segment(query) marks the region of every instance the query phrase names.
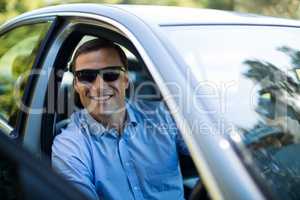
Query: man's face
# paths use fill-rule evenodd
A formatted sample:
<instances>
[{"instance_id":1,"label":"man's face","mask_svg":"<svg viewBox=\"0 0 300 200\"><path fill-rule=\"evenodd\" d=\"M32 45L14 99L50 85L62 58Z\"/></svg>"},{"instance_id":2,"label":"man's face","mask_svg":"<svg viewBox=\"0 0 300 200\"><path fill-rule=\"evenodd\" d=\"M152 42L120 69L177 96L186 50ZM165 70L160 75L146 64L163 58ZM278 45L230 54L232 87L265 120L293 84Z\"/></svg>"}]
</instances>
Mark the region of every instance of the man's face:
<instances>
[{"instance_id":1,"label":"man's face","mask_svg":"<svg viewBox=\"0 0 300 200\"><path fill-rule=\"evenodd\" d=\"M107 115L117 112L123 109L125 104L125 91L128 86L128 77L126 72L120 71L120 75L117 80L113 81L104 81L102 77L99 74L95 80L95 81L88 83L79 81L77 77L74 84L75 89L79 95L82 104L89 112L92 116L96 116ZM112 48L103 48L98 50L82 54L78 56L75 62L75 71L91 69L104 69L111 66L120 66L125 67L122 63L118 54L116 50Z\"/></svg>"}]
</instances>

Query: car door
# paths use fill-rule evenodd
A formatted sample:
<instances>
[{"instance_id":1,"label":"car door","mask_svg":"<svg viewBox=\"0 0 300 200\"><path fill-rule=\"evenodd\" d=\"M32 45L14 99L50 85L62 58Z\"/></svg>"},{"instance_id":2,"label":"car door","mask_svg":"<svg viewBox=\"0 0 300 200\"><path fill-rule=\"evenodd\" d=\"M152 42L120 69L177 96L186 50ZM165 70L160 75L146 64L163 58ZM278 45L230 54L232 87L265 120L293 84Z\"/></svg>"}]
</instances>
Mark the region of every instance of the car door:
<instances>
[{"instance_id":1,"label":"car door","mask_svg":"<svg viewBox=\"0 0 300 200\"><path fill-rule=\"evenodd\" d=\"M5 200L22 199L26 200L37 199L58 199L62 200L73 199L85 199L87 198L54 173L44 162L38 160L34 157L18 143L6 136L4 132L0 129L0 199Z\"/></svg>"}]
</instances>

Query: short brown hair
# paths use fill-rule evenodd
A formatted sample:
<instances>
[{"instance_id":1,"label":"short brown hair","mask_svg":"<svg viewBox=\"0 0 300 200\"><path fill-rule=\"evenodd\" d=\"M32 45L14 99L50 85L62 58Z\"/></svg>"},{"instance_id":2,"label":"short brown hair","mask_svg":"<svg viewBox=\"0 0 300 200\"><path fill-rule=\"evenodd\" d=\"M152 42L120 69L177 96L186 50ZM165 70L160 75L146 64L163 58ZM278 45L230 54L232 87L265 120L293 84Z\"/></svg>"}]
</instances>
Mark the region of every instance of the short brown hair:
<instances>
[{"instance_id":1,"label":"short brown hair","mask_svg":"<svg viewBox=\"0 0 300 200\"><path fill-rule=\"evenodd\" d=\"M102 38L98 38L96 39L90 40L81 45L76 51L71 62L70 69L71 72L73 73L75 70L75 62L79 55L87 53L94 51L96 51L103 48L112 48L116 50L120 58L120 59L126 70L128 69L128 61L126 55L122 49L121 48L121 47L109 40L107 40Z\"/></svg>"}]
</instances>

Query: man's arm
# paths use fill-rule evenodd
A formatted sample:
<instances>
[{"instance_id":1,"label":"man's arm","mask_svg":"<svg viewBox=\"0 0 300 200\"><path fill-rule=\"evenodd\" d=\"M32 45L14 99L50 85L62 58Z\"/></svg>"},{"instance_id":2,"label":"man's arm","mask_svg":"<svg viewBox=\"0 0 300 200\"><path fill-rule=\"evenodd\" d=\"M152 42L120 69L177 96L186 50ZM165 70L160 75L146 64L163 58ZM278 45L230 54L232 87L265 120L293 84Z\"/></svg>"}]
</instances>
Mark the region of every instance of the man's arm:
<instances>
[{"instance_id":1,"label":"man's arm","mask_svg":"<svg viewBox=\"0 0 300 200\"><path fill-rule=\"evenodd\" d=\"M89 199L99 199L96 190L95 186L92 181L93 179L89 164L90 163L87 159L85 155L86 155L85 148L77 138L68 138L69 133L65 132L69 130L64 130L61 134L56 137L52 146L52 165L55 170L67 180L71 182L72 184L89 197ZM74 131L71 135L75 136Z\"/></svg>"},{"instance_id":2,"label":"man's arm","mask_svg":"<svg viewBox=\"0 0 300 200\"><path fill-rule=\"evenodd\" d=\"M177 128L176 140L177 148L181 154L188 155L190 155L189 151L186 144L183 139L181 134Z\"/></svg>"}]
</instances>

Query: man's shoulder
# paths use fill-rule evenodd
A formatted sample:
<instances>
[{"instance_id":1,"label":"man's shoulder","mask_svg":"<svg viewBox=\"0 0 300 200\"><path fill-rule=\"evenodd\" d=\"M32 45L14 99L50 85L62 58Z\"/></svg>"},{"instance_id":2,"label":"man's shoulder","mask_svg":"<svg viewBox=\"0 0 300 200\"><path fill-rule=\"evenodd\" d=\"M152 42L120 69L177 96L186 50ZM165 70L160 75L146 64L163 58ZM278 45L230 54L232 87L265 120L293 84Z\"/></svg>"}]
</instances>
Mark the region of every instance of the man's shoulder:
<instances>
[{"instance_id":1,"label":"man's shoulder","mask_svg":"<svg viewBox=\"0 0 300 200\"><path fill-rule=\"evenodd\" d=\"M55 137L53 142L52 149L52 156L60 156L65 158L69 158L75 155L80 156L78 155L83 155L82 152L84 152L88 151L88 147L86 144L86 138L84 134L83 135L82 130L79 125L79 124L76 123L76 120L74 120L74 116L71 116L71 119L69 123L65 128L61 129L61 133ZM71 115L76 115L76 112Z\"/></svg>"},{"instance_id":2,"label":"man's shoulder","mask_svg":"<svg viewBox=\"0 0 300 200\"><path fill-rule=\"evenodd\" d=\"M133 111L137 117L140 117L148 119L156 119L161 121L162 120L168 120L170 117L170 113L167 107L163 101L151 101L141 100L139 101L131 102L130 105Z\"/></svg>"},{"instance_id":3,"label":"man's shoulder","mask_svg":"<svg viewBox=\"0 0 300 200\"><path fill-rule=\"evenodd\" d=\"M135 101L129 102L130 105L136 113L137 112L148 113L148 111L152 111L151 113L155 112L159 112L161 110L166 109L165 103L162 101L155 101L141 100L137 100L139 101Z\"/></svg>"},{"instance_id":4,"label":"man's shoulder","mask_svg":"<svg viewBox=\"0 0 300 200\"><path fill-rule=\"evenodd\" d=\"M68 175L72 176L69 171L69 169L73 169L78 168L79 171L84 166L90 166L90 149L86 136L82 133L82 129L78 125L71 115L71 119L67 127L62 129L60 134L55 137L52 146L52 151L51 155L52 161L52 165L56 170L61 171L66 170L68 171Z\"/></svg>"},{"instance_id":5,"label":"man's shoulder","mask_svg":"<svg viewBox=\"0 0 300 200\"><path fill-rule=\"evenodd\" d=\"M81 133L80 122L79 124L80 119L80 115L82 111L81 110L76 112L74 112L71 116L69 121L68 119L68 124L60 130L60 134L59 134L54 138L54 142L56 140L64 140L69 139L67 140L81 141L77 139L79 139L84 135Z\"/></svg>"}]
</instances>

